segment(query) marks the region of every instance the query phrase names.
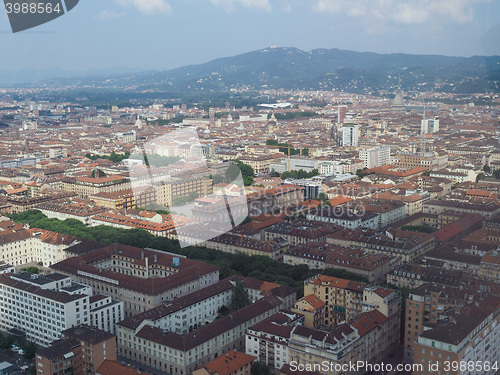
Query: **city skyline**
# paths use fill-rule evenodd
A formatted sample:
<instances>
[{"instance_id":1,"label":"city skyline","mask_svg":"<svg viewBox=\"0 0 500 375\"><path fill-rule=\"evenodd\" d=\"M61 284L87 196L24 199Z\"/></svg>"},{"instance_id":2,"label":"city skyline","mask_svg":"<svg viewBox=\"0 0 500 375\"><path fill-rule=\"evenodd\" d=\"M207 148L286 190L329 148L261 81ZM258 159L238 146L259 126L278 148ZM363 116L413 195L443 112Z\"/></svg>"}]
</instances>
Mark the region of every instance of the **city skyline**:
<instances>
[{"instance_id":1,"label":"city skyline","mask_svg":"<svg viewBox=\"0 0 500 375\"><path fill-rule=\"evenodd\" d=\"M160 0L149 1L133 0L117 0L105 2L81 2L75 10L52 22L24 32L12 34L5 10L0 17L0 47L4 53L0 61L0 70L41 69L57 68L74 71L120 67L137 70L165 70L192 64L199 64L221 57L230 56L275 45L286 47L296 47L307 51L319 48L334 48L382 53L436 54L458 56L485 55L500 55L500 47L497 42L500 35L500 25L497 20L500 13L500 3L491 1L449 1L439 0L410 2L378 1L371 2L361 1L352 2L320 0L312 2L285 0L281 1L259 0L220 0L179 2Z\"/></svg>"}]
</instances>

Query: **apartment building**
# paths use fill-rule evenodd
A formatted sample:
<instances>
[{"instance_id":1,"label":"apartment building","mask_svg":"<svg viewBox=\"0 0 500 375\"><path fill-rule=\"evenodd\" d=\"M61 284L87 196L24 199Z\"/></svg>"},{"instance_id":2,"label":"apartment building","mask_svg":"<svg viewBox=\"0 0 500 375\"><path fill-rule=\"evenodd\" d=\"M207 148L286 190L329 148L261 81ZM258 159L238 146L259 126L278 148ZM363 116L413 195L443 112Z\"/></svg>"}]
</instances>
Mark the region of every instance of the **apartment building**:
<instances>
[{"instance_id":1,"label":"apartment building","mask_svg":"<svg viewBox=\"0 0 500 375\"><path fill-rule=\"evenodd\" d=\"M244 350L244 333L246 328L272 315L281 309L291 308L296 298L295 289L253 279L234 276L203 289L124 320L117 325L117 331L120 355L130 358L170 373L185 374L189 373L204 363L213 359L227 350ZM251 304L224 317L217 319L219 308L230 305L232 289L237 282L242 282L251 300Z\"/></svg>"},{"instance_id":2,"label":"apartment building","mask_svg":"<svg viewBox=\"0 0 500 375\"><path fill-rule=\"evenodd\" d=\"M204 176L199 177L193 176L192 177L178 178L173 177L162 180L157 189L157 204L169 206L172 206L175 198L185 197L195 193L199 197L204 197L213 193L213 189L212 180L211 180Z\"/></svg>"},{"instance_id":3,"label":"apartment building","mask_svg":"<svg viewBox=\"0 0 500 375\"><path fill-rule=\"evenodd\" d=\"M12 328L17 328L26 333L27 339L33 341L42 346L47 346L53 341L59 339L62 331L76 325L90 323L90 306L89 299L93 292L90 287L72 282L71 278L58 274L42 276L22 272L17 274L10 275L4 274L0 276L0 300L1 304L0 329L6 331Z\"/></svg>"},{"instance_id":4,"label":"apartment building","mask_svg":"<svg viewBox=\"0 0 500 375\"><path fill-rule=\"evenodd\" d=\"M412 262L420 258L429 251L434 249L436 241L432 235L408 231L396 230L391 233L382 234L361 229L345 229L328 235L327 240L328 243L346 247L357 248L364 250L371 253L388 255L400 258L400 261L404 263Z\"/></svg>"},{"instance_id":5,"label":"apartment building","mask_svg":"<svg viewBox=\"0 0 500 375\"><path fill-rule=\"evenodd\" d=\"M116 324L124 319L124 302L113 299L109 296L97 294L90 297L89 301L90 305L90 325L104 331L115 334L116 330L115 328Z\"/></svg>"},{"instance_id":6,"label":"apartment building","mask_svg":"<svg viewBox=\"0 0 500 375\"><path fill-rule=\"evenodd\" d=\"M294 220L276 224L260 233L263 240L270 240L279 237L284 237L292 246L295 245L304 244L312 242L325 242L327 235L342 229L342 227L337 225L328 223L311 221L302 219L296 219Z\"/></svg>"},{"instance_id":7,"label":"apartment building","mask_svg":"<svg viewBox=\"0 0 500 375\"><path fill-rule=\"evenodd\" d=\"M424 203L423 208L423 213L430 214L439 214L444 211L451 210L459 212L480 214L488 218L500 214L500 206L497 202L490 200L483 202L469 202L450 199L441 199L439 200L431 200Z\"/></svg>"},{"instance_id":8,"label":"apartment building","mask_svg":"<svg viewBox=\"0 0 500 375\"><path fill-rule=\"evenodd\" d=\"M89 199L93 201L96 205L112 209L133 209L139 207L146 207L157 203L157 192L154 187L138 187L134 189L129 189L112 192L101 192L89 196Z\"/></svg>"},{"instance_id":9,"label":"apartment building","mask_svg":"<svg viewBox=\"0 0 500 375\"><path fill-rule=\"evenodd\" d=\"M392 201L377 199L371 199L365 198L360 200L356 201L356 206L358 209L362 207L366 212L372 213L378 216L378 228L384 228L391 224L400 220L404 218L406 214L405 204L401 202Z\"/></svg>"},{"instance_id":10,"label":"apartment building","mask_svg":"<svg viewBox=\"0 0 500 375\"><path fill-rule=\"evenodd\" d=\"M244 350L244 334L246 329L252 325L271 316L282 308L282 302L280 298L273 296L268 296L230 314L183 335L172 332L146 322L136 329L131 329L125 326L125 322L119 323L117 327L119 354L161 370L177 375L189 374L202 364L215 358L228 350Z\"/></svg>"},{"instance_id":11,"label":"apartment building","mask_svg":"<svg viewBox=\"0 0 500 375\"><path fill-rule=\"evenodd\" d=\"M49 266L65 259L69 256L65 251L65 249L80 242L80 240L75 237L44 230L36 229L24 229L16 232L0 233L0 254L4 261L15 266L18 266L34 262L41 263L45 266Z\"/></svg>"},{"instance_id":12,"label":"apartment building","mask_svg":"<svg viewBox=\"0 0 500 375\"><path fill-rule=\"evenodd\" d=\"M366 284L323 275L318 275L309 279L304 282L304 295L315 295L326 304L324 315L324 325L333 326L342 322L350 322L357 318L361 313L372 310L377 310L395 322L400 314L401 298L398 293L393 290Z\"/></svg>"},{"instance_id":13,"label":"apartment building","mask_svg":"<svg viewBox=\"0 0 500 375\"><path fill-rule=\"evenodd\" d=\"M112 193L124 190L130 189L131 187L129 179L118 175L110 175L112 176L100 177L67 177L62 182L62 187L65 191L77 194L81 198L86 198L101 193Z\"/></svg>"},{"instance_id":14,"label":"apartment building","mask_svg":"<svg viewBox=\"0 0 500 375\"><path fill-rule=\"evenodd\" d=\"M107 210L106 208L95 204L95 202L71 199L73 200L63 199L65 200L60 200L43 203L36 206L36 209L40 211L49 218L55 218L63 221L67 219L75 219L80 221L87 225L90 224L92 218L96 215L103 213Z\"/></svg>"},{"instance_id":15,"label":"apartment building","mask_svg":"<svg viewBox=\"0 0 500 375\"><path fill-rule=\"evenodd\" d=\"M80 325L64 331L61 334L62 339L55 342L50 346L41 350L37 351L35 359L37 374L44 375L64 375L70 373L77 375L82 375L95 374L97 369L106 361L117 361L116 346L116 336L112 334L87 325Z\"/></svg>"},{"instance_id":16,"label":"apartment building","mask_svg":"<svg viewBox=\"0 0 500 375\"><path fill-rule=\"evenodd\" d=\"M454 375L458 375L474 373L480 374L491 373L498 370L500 354L500 306L498 298L491 296L469 304L461 308L457 308L441 313L441 320L435 324L425 324L424 331L420 334L414 347L414 363L422 365L420 369L415 368L413 375L427 375L433 373L433 369ZM447 362L451 364L456 363L475 364L473 369L467 366L445 367Z\"/></svg>"},{"instance_id":17,"label":"apartment building","mask_svg":"<svg viewBox=\"0 0 500 375\"><path fill-rule=\"evenodd\" d=\"M359 152L359 158L364 162L364 167L368 169L391 164L390 147L388 146L379 146L381 147L376 147L365 149L361 149Z\"/></svg>"},{"instance_id":18,"label":"apartment building","mask_svg":"<svg viewBox=\"0 0 500 375\"><path fill-rule=\"evenodd\" d=\"M243 253L251 256L256 255L269 257L275 260L282 261L285 253L289 247L288 241L282 237L277 237L271 240L267 240L263 241L258 239L235 235L230 233L226 233L206 241L202 244L206 247L232 254L239 253Z\"/></svg>"},{"instance_id":19,"label":"apartment building","mask_svg":"<svg viewBox=\"0 0 500 375\"><path fill-rule=\"evenodd\" d=\"M350 209L346 206L337 206L332 208L319 208L315 210L311 210L307 215L307 219L309 220L326 222L336 224L348 228L358 228L377 229L379 226L379 219L376 214L366 211L360 208L359 210L354 207Z\"/></svg>"},{"instance_id":20,"label":"apartment building","mask_svg":"<svg viewBox=\"0 0 500 375\"><path fill-rule=\"evenodd\" d=\"M435 324L439 322L441 314L448 309L453 308L460 308L481 297L481 293L479 291L458 286L452 286L434 283L426 283L412 290L406 302L405 317L405 322L403 327L405 354L405 359L409 361L413 361L413 350L417 341L419 334L423 332L426 324Z\"/></svg>"},{"instance_id":21,"label":"apartment building","mask_svg":"<svg viewBox=\"0 0 500 375\"><path fill-rule=\"evenodd\" d=\"M422 167L428 170L435 171L440 170L447 167L448 161L448 154L439 154L436 152L414 153L406 152L401 152L394 156L395 164L399 171L404 171L410 169Z\"/></svg>"},{"instance_id":22,"label":"apartment building","mask_svg":"<svg viewBox=\"0 0 500 375\"><path fill-rule=\"evenodd\" d=\"M389 192L380 192L373 195L372 198L383 201L383 200L391 202L399 202L404 204L405 208L405 216L411 216L422 212L422 208L423 204L429 198L419 194L405 195L401 195L393 194Z\"/></svg>"},{"instance_id":23,"label":"apartment building","mask_svg":"<svg viewBox=\"0 0 500 375\"><path fill-rule=\"evenodd\" d=\"M213 265L184 258L175 254L132 247L118 244L114 244L91 251L81 255L67 259L50 267L56 271L72 278L79 283L91 286L96 294L104 294L124 302L125 318L135 315L181 296L189 294L199 289L216 283L219 279L219 269Z\"/></svg>"},{"instance_id":24,"label":"apartment building","mask_svg":"<svg viewBox=\"0 0 500 375\"><path fill-rule=\"evenodd\" d=\"M367 278L369 282L375 282L384 283L388 272L399 263L398 258L384 254L376 254L367 252L363 250L335 245L324 242L309 242L309 243L290 247L284 255L283 262L292 265L298 265L305 264L311 269L321 269L332 268L345 270Z\"/></svg>"},{"instance_id":25,"label":"apartment building","mask_svg":"<svg viewBox=\"0 0 500 375\"><path fill-rule=\"evenodd\" d=\"M254 325L253 325L246 330L245 337L245 353L256 357L259 362L276 369L281 369L284 365L289 363L288 342L292 331L295 326L300 324L304 320L300 314L282 311Z\"/></svg>"}]
</instances>

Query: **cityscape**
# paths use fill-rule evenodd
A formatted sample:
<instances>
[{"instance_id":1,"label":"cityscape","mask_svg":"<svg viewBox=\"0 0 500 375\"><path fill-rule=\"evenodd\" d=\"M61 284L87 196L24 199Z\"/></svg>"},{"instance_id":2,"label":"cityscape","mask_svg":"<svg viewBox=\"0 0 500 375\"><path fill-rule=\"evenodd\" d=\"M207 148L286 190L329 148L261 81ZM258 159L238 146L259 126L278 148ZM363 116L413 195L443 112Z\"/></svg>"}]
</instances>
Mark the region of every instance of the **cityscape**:
<instances>
[{"instance_id":1,"label":"cityscape","mask_svg":"<svg viewBox=\"0 0 500 375\"><path fill-rule=\"evenodd\" d=\"M500 54L450 56L415 53L362 52L334 47L309 49L272 45L173 69L121 68L113 72L75 73L56 69L36 76L0 60L0 374L81 375L371 375L500 375ZM113 6L175 18L175 6L159 1L118 1ZM227 17L245 12L277 13L276 4L265 1L227 2ZM319 0L312 10L335 14L345 6ZM65 26L89 5L80 5L56 22ZM125 13L99 13L108 20L126 18ZM37 38L46 34L24 31L18 37ZM459 1L457 14L470 9Z\"/></svg>"}]
</instances>

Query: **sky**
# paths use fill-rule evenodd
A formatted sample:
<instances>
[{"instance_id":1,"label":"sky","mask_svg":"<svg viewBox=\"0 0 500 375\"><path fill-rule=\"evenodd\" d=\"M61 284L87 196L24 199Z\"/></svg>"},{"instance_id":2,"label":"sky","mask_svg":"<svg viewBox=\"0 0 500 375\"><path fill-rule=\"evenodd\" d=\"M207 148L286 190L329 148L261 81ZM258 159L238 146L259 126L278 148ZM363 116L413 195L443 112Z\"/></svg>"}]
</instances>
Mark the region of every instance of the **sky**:
<instances>
[{"instance_id":1,"label":"sky","mask_svg":"<svg viewBox=\"0 0 500 375\"><path fill-rule=\"evenodd\" d=\"M332 48L383 53L438 54L453 56L500 55L500 0L81 0L71 12L51 22L33 29L12 34L4 6L0 4L0 70L39 69L59 68L72 71L80 71L121 67L143 70L161 70L206 62L219 57L231 56L276 45L280 47L295 47L308 51L318 48Z\"/></svg>"}]
</instances>

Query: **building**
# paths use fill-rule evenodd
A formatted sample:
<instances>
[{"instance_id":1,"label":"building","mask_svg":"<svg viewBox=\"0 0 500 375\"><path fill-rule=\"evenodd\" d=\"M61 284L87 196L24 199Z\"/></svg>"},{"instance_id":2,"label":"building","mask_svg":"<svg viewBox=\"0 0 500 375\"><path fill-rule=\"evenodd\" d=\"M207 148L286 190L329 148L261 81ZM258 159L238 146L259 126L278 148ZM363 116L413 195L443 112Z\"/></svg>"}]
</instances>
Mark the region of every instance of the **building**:
<instances>
[{"instance_id":1,"label":"building","mask_svg":"<svg viewBox=\"0 0 500 375\"><path fill-rule=\"evenodd\" d=\"M418 338L419 334L425 330L425 325L438 323L443 312L451 308L462 308L472 301L481 298L482 292L475 290L458 286L452 286L434 283L426 283L412 290L406 302L405 317L405 323L403 329L404 336L405 358L408 361L413 361L413 350Z\"/></svg>"},{"instance_id":2,"label":"building","mask_svg":"<svg viewBox=\"0 0 500 375\"><path fill-rule=\"evenodd\" d=\"M436 244L435 238L431 234L400 230L393 230L392 233L388 231L384 234L362 229L349 229L347 228L328 235L326 242L342 246L361 249L371 253L389 255L400 258L401 262L407 263L412 262L421 258L429 251L434 249Z\"/></svg>"},{"instance_id":3,"label":"building","mask_svg":"<svg viewBox=\"0 0 500 375\"><path fill-rule=\"evenodd\" d=\"M156 189L152 187L138 187L138 188L112 192L102 192L89 196L89 199L99 206L117 210L124 209L144 208L157 203Z\"/></svg>"},{"instance_id":4,"label":"building","mask_svg":"<svg viewBox=\"0 0 500 375\"><path fill-rule=\"evenodd\" d=\"M322 191L322 182L315 179L288 179L283 182L284 185L293 185L301 187L305 189L304 194L302 197L302 200L315 199Z\"/></svg>"},{"instance_id":5,"label":"building","mask_svg":"<svg viewBox=\"0 0 500 375\"><path fill-rule=\"evenodd\" d=\"M204 242L203 246L228 253L232 254L241 253L252 256L254 255L270 257L272 259L282 261L283 257L289 246L288 241L282 237L277 237L271 240L261 240L233 234L229 233L226 233L211 239Z\"/></svg>"},{"instance_id":6,"label":"building","mask_svg":"<svg viewBox=\"0 0 500 375\"><path fill-rule=\"evenodd\" d=\"M461 308L454 308L441 312L441 320L435 324L425 324L424 331L420 334L414 347L414 363L422 366L418 369L414 368L413 375L427 375L433 373L433 369L441 368L446 371L445 363L473 364L481 366L472 368L460 366L449 368L449 375L458 375L474 373L483 374L498 370L498 361L500 357L500 307L498 298L492 296L473 302ZM487 370L485 366L490 366Z\"/></svg>"},{"instance_id":7,"label":"building","mask_svg":"<svg viewBox=\"0 0 500 375\"><path fill-rule=\"evenodd\" d=\"M283 262L292 265L298 265L305 264L311 269L323 269L332 268L344 270L364 277L370 282L384 283L388 272L400 262L396 257L384 254L374 254L361 249L340 246L323 242L310 242L300 245L291 246L284 255Z\"/></svg>"},{"instance_id":8,"label":"building","mask_svg":"<svg viewBox=\"0 0 500 375\"><path fill-rule=\"evenodd\" d=\"M288 311L282 311L254 325L253 325L246 330L245 339L245 353L256 357L258 361L272 368L281 369L284 365L289 363L288 343L293 328L298 325L303 321L302 315L296 313L292 313Z\"/></svg>"},{"instance_id":9,"label":"building","mask_svg":"<svg viewBox=\"0 0 500 375\"><path fill-rule=\"evenodd\" d=\"M62 332L62 339L54 342L50 347L40 350L36 354L36 364L37 374L46 375L65 375L69 373L76 375L82 375L95 374L97 369L106 361L117 361L116 346L116 336L87 325L81 325Z\"/></svg>"},{"instance_id":10,"label":"building","mask_svg":"<svg viewBox=\"0 0 500 375\"><path fill-rule=\"evenodd\" d=\"M91 286L96 294L106 294L113 298L124 302L125 318L150 309L181 296L189 294L204 287L217 283L219 279L219 269L213 265L184 258L175 254L132 247L124 245L115 244L96 249L87 253L67 259L51 266L56 271L72 278L79 283Z\"/></svg>"},{"instance_id":11,"label":"building","mask_svg":"<svg viewBox=\"0 0 500 375\"><path fill-rule=\"evenodd\" d=\"M390 147L388 146L382 146L378 147L364 149L359 150L359 158L364 162L364 167L369 169L382 166L383 165L387 165L391 164Z\"/></svg>"},{"instance_id":12,"label":"building","mask_svg":"<svg viewBox=\"0 0 500 375\"><path fill-rule=\"evenodd\" d=\"M393 322L398 327L397 331L399 331L399 319L401 311L401 298L398 293L393 290L366 284L323 275L318 275L309 279L304 282L304 296L313 294L325 303L324 320L324 325L329 326L334 326L342 322L351 322L357 318L361 313L372 310L378 310Z\"/></svg>"},{"instance_id":13,"label":"building","mask_svg":"<svg viewBox=\"0 0 500 375\"><path fill-rule=\"evenodd\" d=\"M434 119L422 119L421 124L421 134L434 133L439 132L440 128L439 127L439 119L438 117L434 117Z\"/></svg>"},{"instance_id":14,"label":"building","mask_svg":"<svg viewBox=\"0 0 500 375\"><path fill-rule=\"evenodd\" d=\"M418 153L406 152L400 152L394 156L395 164L399 171L404 171L409 169L418 168L425 168L426 170L435 171L442 169L447 167L448 162L448 154L441 155L436 152L432 151L427 152Z\"/></svg>"},{"instance_id":15,"label":"building","mask_svg":"<svg viewBox=\"0 0 500 375\"><path fill-rule=\"evenodd\" d=\"M104 295L94 295L89 298L90 308L90 325L104 331L114 334L116 324L124 319L124 303L121 301L115 300L108 296Z\"/></svg>"},{"instance_id":16,"label":"building","mask_svg":"<svg viewBox=\"0 0 500 375\"><path fill-rule=\"evenodd\" d=\"M342 145L345 146L357 147L359 142L359 124L345 123L344 124L342 128Z\"/></svg>"},{"instance_id":17,"label":"building","mask_svg":"<svg viewBox=\"0 0 500 375\"><path fill-rule=\"evenodd\" d=\"M86 198L90 196L93 196L99 193L112 193L124 190L130 189L131 187L129 179L118 175L111 175L113 176L99 177L68 177L62 180L62 187L65 191L77 194L80 198Z\"/></svg>"},{"instance_id":18,"label":"building","mask_svg":"<svg viewBox=\"0 0 500 375\"><path fill-rule=\"evenodd\" d=\"M118 324L117 328L119 348L119 354L166 372L177 375L189 374L203 364L230 350L244 350L245 330L252 325L271 316L284 307L281 299L275 296L267 296L224 317L216 320L190 332L182 335L163 328L161 324L161 320L157 323L147 321L135 328L128 327L129 321L126 320Z\"/></svg>"},{"instance_id":19,"label":"building","mask_svg":"<svg viewBox=\"0 0 500 375\"><path fill-rule=\"evenodd\" d=\"M360 206L358 211L355 206L351 209L344 205L342 206L319 208L318 209L309 211L306 217L308 220L319 221L336 224L348 228L358 228L377 229L379 226L379 219L378 215L366 211Z\"/></svg>"},{"instance_id":20,"label":"building","mask_svg":"<svg viewBox=\"0 0 500 375\"><path fill-rule=\"evenodd\" d=\"M250 375L252 365L256 358L256 357L234 350L225 353L204 364L198 369L192 372L193 375Z\"/></svg>"},{"instance_id":21,"label":"building","mask_svg":"<svg viewBox=\"0 0 500 375\"><path fill-rule=\"evenodd\" d=\"M55 340L59 339L62 331L77 325L90 323L90 306L89 299L93 292L90 287L72 282L71 278L58 274L42 276L22 272L17 274L10 275L4 274L0 276L0 298L2 313L0 317L0 329L5 331L16 328L26 333L27 339L33 341L42 346L46 346Z\"/></svg>"}]
</instances>

